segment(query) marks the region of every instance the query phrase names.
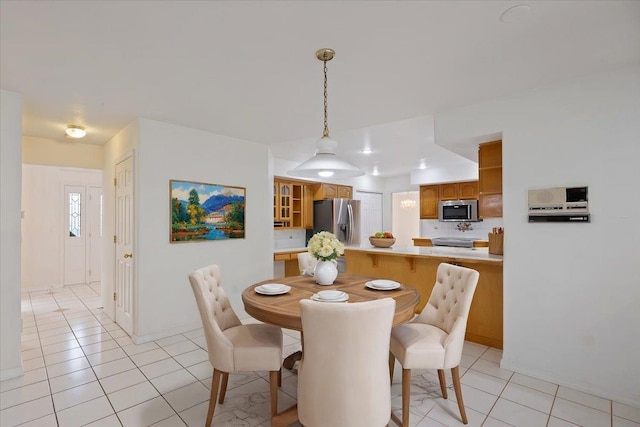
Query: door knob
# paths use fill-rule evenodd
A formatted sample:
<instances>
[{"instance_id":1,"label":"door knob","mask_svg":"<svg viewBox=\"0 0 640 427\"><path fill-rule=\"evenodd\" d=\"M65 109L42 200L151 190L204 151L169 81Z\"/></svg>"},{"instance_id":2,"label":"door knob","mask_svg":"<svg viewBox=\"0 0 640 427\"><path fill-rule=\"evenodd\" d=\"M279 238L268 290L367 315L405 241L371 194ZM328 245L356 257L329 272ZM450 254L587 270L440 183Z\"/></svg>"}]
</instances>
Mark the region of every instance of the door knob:
<instances>
[{"instance_id":1,"label":"door knob","mask_svg":"<svg viewBox=\"0 0 640 427\"><path fill-rule=\"evenodd\" d=\"M133 257L132 253L126 253L122 256L125 258L131 258Z\"/></svg>"}]
</instances>

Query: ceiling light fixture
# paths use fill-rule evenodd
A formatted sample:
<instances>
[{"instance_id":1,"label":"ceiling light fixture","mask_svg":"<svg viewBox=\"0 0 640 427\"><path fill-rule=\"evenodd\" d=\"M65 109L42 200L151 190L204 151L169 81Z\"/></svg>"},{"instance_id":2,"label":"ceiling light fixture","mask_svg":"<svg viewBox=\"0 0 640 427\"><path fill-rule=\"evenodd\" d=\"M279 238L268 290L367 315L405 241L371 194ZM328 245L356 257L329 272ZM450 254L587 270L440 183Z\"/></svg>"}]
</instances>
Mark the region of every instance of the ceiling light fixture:
<instances>
[{"instance_id":1,"label":"ceiling light fixture","mask_svg":"<svg viewBox=\"0 0 640 427\"><path fill-rule=\"evenodd\" d=\"M412 199L405 199L400 202L401 208L406 209L411 209L415 207L416 205L416 201Z\"/></svg>"},{"instance_id":2,"label":"ceiling light fixture","mask_svg":"<svg viewBox=\"0 0 640 427\"><path fill-rule=\"evenodd\" d=\"M82 138L86 136L86 131L84 127L82 126L72 125L68 125L66 129L66 135L71 138L77 139Z\"/></svg>"},{"instance_id":3,"label":"ceiling light fixture","mask_svg":"<svg viewBox=\"0 0 640 427\"><path fill-rule=\"evenodd\" d=\"M368 148L364 148L361 152L364 154L368 154L367 155L372 153L373 152L372 149Z\"/></svg>"},{"instance_id":4,"label":"ceiling light fixture","mask_svg":"<svg viewBox=\"0 0 640 427\"><path fill-rule=\"evenodd\" d=\"M379 171L377 166L374 166L373 170L372 175L377 176L379 175Z\"/></svg>"},{"instance_id":5,"label":"ceiling light fixture","mask_svg":"<svg viewBox=\"0 0 640 427\"><path fill-rule=\"evenodd\" d=\"M421 160L419 165L419 169L423 170L426 169L426 165L424 161L425 160Z\"/></svg>"},{"instance_id":6,"label":"ceiling light fixture","mask_svg":"<svg viewBox=\"0 0 640 427\"><path fill-rule=\"evenodd\" d=\"M317 59L324 62L324 130L322 138L316 143L317 149L315 155L295 168L287 172L289 175L297 177L314 178L319 176L325 178L331 177L340 178L361 176L365 173L353 165L337 156L335 150L337 146L337 142L330 138L328 128L327 97L327 61L329 61L334 57L335 53L332 49L324 48L316 52Z\"/></svg>"}]
</instances>

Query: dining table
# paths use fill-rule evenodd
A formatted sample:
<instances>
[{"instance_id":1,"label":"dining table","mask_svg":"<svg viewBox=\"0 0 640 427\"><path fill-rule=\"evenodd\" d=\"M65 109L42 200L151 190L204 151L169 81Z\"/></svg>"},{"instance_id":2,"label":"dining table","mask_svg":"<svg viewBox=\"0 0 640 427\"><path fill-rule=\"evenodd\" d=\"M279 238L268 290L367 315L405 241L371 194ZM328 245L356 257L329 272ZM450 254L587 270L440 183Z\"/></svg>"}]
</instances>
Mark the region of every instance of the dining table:
<instances>
[{"instance_id":1,"label":"dining table","mask_svg":"<svg viewBox=\"0 0 640 427\"><path fill-rule=\"evenodd\" d=\"M285 277L266 280L247 287L242 294L242 299L245 311L254 318L266 323L302 332L300 300L314 297L319 291L328 290L337 290L345 292L348 296L348 302L325 302L330 304L364 302L389 297L394 299L396 303L392 326L397 326L412 320L421 299L418 290L412 286L401 284L395 289L372 289L371 282L379 278L340 273L332 285L320 285L316 283L314 277L305 275ZM297 410L295 406L272 417L272 427L285 426L297 421ZM255 288L269 284L277 284L286 285L291 288L280 294L267 295L257 292ZM283 367L292 370L295 362L301 358L301 352L297 352L286 357L283 363Z\"/></svg>"}]
</instances>

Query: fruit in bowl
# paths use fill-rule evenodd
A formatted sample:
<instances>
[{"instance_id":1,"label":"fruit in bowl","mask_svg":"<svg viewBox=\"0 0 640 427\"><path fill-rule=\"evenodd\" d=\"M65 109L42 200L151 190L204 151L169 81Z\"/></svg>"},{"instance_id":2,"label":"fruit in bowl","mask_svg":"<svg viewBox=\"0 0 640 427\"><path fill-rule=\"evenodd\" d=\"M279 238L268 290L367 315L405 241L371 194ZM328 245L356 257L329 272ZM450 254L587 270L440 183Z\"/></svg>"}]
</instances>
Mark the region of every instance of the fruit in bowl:
<instances>
[{"instance_id":1,"label":"fruit in bowl","mask_svg":"<svg viewBox=\"0 0 640 427\"><path fill-rule=\"evenodd\" d=\"M374 247L385 248L389 248L394 244L396 240L391 232L378 232L368 238L370 242Z\"/></svg>"}]
</instances>

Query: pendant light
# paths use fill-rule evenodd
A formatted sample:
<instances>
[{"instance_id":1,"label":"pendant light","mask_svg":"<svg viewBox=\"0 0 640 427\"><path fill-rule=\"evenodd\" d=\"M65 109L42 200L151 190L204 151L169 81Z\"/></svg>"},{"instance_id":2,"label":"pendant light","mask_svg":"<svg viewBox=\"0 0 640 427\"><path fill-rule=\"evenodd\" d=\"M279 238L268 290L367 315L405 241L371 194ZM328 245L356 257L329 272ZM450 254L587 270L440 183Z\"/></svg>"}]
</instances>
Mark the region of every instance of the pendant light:
<instances>
[{"instance_id":1,"label":"pendant light","mask_svg":"<svg viewBox=\"0 0 640 427\"><path fill-rule=\"evenodd\" d=\"M316 143L317 149L315 155L292 170L287 172L290 176L309 178L339 178L354 177L364 175L364 172L359 169L345 160L337 156L335 150L337 146L337 142L329 137L327 108L328 104L327 99L327 86L327 62L334 58L335 53L332 49L324 48L316 52L317 59L324 62L324 130L322 138Z\"/></svg>"}]
</instances>

